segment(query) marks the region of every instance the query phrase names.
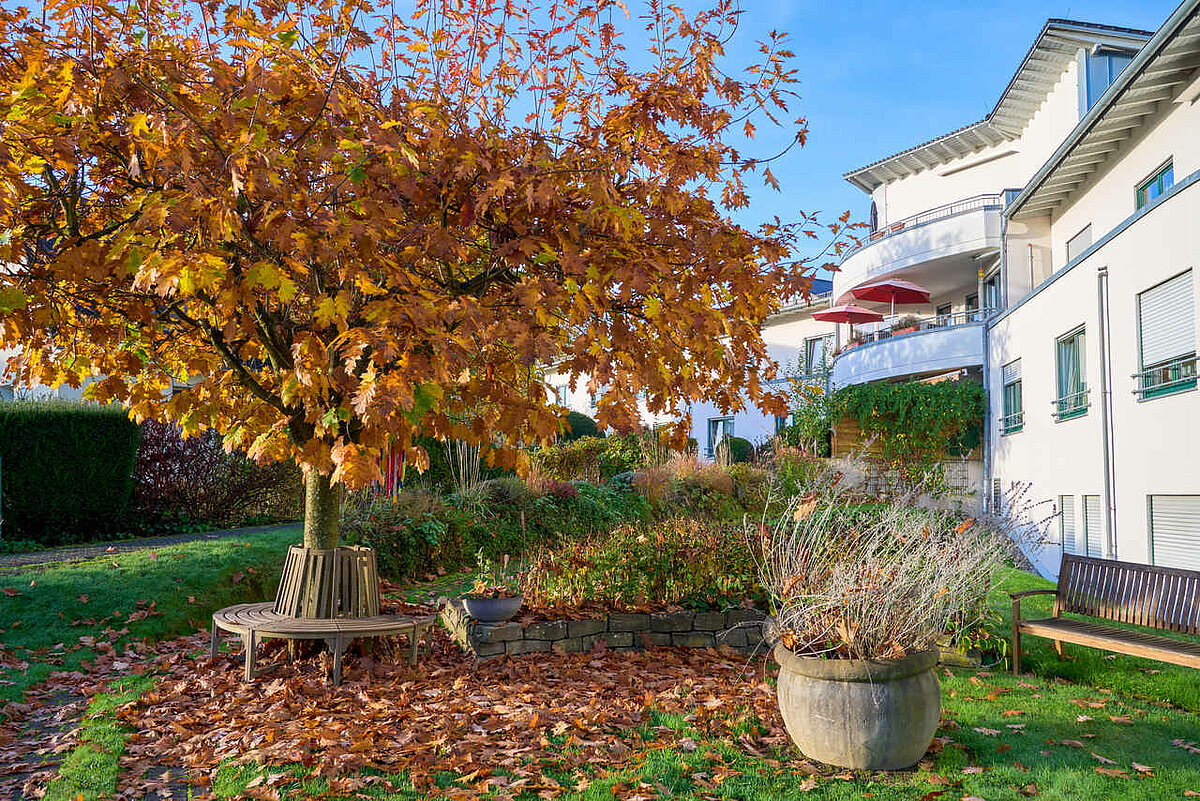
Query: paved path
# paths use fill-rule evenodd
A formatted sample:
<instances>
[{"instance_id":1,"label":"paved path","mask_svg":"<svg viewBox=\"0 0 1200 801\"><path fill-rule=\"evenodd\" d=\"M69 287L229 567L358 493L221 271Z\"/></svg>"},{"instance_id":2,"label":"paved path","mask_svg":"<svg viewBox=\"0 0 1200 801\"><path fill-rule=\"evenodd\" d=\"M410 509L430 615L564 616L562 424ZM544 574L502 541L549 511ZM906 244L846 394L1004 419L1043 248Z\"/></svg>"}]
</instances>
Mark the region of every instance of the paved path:
<instances>
[{"instance_id":1,"label":"paved path","mask_svg":"<svg viewBox=\"0 0 1200 801\"><path fill-rule=\"evenodd\" d=\"M118 541L108 541L85 545L0 555L0 570L58 562L78 561L101 557L106 555L161 547L189 542L244 537L300 526L299 522L244 528L231 529Z\"/></svg>"}]
</instances>

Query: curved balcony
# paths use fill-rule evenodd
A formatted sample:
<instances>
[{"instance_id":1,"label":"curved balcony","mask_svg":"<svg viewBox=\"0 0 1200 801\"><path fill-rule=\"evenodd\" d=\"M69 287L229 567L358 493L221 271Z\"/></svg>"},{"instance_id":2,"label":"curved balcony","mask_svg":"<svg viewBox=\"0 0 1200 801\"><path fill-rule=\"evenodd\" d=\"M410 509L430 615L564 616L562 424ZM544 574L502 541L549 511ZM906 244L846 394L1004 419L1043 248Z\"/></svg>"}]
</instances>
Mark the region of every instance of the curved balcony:
<instances>
[{"instance_id":1,"label":"curved balcony","mask_svg":"<svg viewBox=\"0 0 1200 801\"><path fill-rule=\"evenodd\" d=\"M832 366L832 383L838 387L908 376L923 376L983 365L984 325L990 311L973 311L922 320L916 331L903 329L905 333L886 330L867 335L860 344L842 350L834 359Z\"/></svg>"},{"instance_id":2,"label":"curved balcony","mask_svg":"<svg viewBox=\"0 0 1200 801\"><path fill-rule=\"evenodd\" d=\"M957 201L890 224L874 234L862 245L846 254L833 278L833 296L837 303L848 302L848 293L856 287L904 272L906 278L934 291L947 280L959 283L962 276L950 276L956 263L973 270L969 260L978 254L1000 248L1003 194L988 194Z\"/></svg>"}]
</instances>

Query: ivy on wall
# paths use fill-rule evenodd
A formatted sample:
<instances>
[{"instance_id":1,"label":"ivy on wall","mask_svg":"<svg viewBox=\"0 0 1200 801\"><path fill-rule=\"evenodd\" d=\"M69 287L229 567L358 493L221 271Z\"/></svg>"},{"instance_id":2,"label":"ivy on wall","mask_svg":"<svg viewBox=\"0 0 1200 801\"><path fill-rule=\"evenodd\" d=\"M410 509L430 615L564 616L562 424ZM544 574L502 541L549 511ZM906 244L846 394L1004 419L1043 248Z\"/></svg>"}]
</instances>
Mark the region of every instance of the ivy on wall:
<instances>
[{"instance_id":1,"label":"ivy on wall","mask_svg":"<svg viewBox=\"0 0 1200 801\"><path fill-rule=\"evenodd\" d=\"M880 445L884 458L898 466L921 468L947 455L964 455L980 445L986 405L985 388L975 380L933 382L877 383L856 385L839 389L832 398L832 420L848 416L857 422L865 437L875 439Z\"/></svg>"}]
</instances>

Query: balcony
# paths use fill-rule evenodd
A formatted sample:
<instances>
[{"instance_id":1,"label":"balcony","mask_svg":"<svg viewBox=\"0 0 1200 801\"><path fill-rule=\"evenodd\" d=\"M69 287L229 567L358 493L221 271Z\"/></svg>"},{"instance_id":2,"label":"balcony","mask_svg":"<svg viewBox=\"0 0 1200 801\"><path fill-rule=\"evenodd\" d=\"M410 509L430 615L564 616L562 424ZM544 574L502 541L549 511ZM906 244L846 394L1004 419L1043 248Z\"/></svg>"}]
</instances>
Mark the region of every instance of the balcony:
<instances>
[{"instance_id":1,"label":"balcony","mask_svg":"<svg viewBox=\"0 0 1200 801\"><path fill-rule=\"evenodd\" d=\"M979 310L925 318L906 328L886 329L861 335L858 345L849 345L835 357L832 367L832 382L839 387L900 377L926 375L982 365L984 343L983 328L992 310Z\"/></svg>"},{"instance_id":2,"label":"balcony","mask_svg":"<svg viewBox=\"0 0 1200 801\"><path fill-rule=\"evenodd\" d=\"M833 295L841 303L845 294L855 287L922 265L922 275L905 276L928 288L936 289L939 276L954 260L974 271L969 259L986 251L999 248L1001 243L1001 218L1003 194L985 194L950 203L893 223L876 232L865 243L844 255L839 272L834 274Z\"/></svg>"}]
</instances>

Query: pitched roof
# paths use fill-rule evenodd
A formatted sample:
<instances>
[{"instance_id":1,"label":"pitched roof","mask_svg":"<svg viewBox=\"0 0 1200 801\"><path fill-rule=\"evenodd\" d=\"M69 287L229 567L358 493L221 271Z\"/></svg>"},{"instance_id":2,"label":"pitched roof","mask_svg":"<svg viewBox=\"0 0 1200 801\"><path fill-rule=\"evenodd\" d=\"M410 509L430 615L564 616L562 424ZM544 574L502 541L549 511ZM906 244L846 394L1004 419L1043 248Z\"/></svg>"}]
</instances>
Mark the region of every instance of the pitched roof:
<instances>
[{"instance_id":1,"label":"pitched roof","mask_svg":"<svg viewBox=\"0 0 1200 801\"><path fill-rule=\"evenodd\" d=\"M869 193L885 182L902 178L1017 138L1028 124L1081 46L1107 45L1135 50L1154 34L1150 31L1054 18L1047 21L991 112L983 119L845 174L848 181Z\"/></svg>"},{"instance_id":2,"label":"pitched roof","mask_svg":"<svg viewBox=\"0 0 1200 801\"><path fill-rule=\"evenodd\" d=\"M1185 0L1176 10L1100 98L1008 207L1005 213L1014 218L1024 218L1051 213L1093 175L1143 125L1144 121L1180 94L1180 87L1195 86L1200 93L1200 0Z\"/></svg>"}]
</instances>

